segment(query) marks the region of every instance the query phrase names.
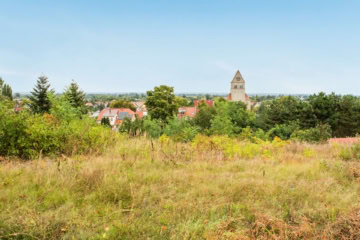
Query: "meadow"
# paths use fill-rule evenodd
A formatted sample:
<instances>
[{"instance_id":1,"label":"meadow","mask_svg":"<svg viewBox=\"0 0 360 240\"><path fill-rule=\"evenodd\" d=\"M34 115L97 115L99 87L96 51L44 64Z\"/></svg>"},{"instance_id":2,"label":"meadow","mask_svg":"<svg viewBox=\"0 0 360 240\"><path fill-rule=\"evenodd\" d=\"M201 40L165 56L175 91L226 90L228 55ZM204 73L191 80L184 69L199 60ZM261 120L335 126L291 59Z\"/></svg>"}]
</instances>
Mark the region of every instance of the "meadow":
<instances>
[{"instance_id":1,"label":"meadow","mask_svg":"<svg viewBox=\"0 0 360 240\"><path fill-rule=\"evenodd\" d=\"M360 150L359 145L313 144L285 141L275 138L272 142L258 140L248 141L222 136L197 136L190 143L174 143L169 137L163 136L156 140L150 140L144 137L129 138L123 135L103 152L54 157L41 157L28 161L17 159L2 159L0 165L0 239L360 239Z\"/></svg>"}]
</instances>

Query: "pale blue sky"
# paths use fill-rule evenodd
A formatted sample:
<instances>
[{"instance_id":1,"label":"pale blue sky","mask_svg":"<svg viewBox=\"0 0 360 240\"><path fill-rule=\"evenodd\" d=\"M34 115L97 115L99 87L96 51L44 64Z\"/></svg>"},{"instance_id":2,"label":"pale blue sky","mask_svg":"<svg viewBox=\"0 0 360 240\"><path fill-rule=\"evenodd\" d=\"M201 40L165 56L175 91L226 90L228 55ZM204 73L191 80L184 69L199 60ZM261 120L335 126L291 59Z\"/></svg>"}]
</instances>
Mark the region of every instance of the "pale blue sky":
<instances>
[{"instance_id":1,"label":"pale blue sky","mask_svg":"<svg viewBox=\"0 0 360 240\"><path fill-rule=\"evenodd\" d=\"M131 0L127 1L69 0L55 1L15 0L0 0L0 76L13 87L13 92L29 92L42 73L48 76L53 87L59 92L73 79L79 83L82 89L88 92L143 92L161 84L174 86L176 92L229 92L230 82L236 70L240 70L247 84L247 93L313 93L321 91L360 95L360 0L291 0L205 1L185 0L179 1Z\"/></svg>"}]
</instances>

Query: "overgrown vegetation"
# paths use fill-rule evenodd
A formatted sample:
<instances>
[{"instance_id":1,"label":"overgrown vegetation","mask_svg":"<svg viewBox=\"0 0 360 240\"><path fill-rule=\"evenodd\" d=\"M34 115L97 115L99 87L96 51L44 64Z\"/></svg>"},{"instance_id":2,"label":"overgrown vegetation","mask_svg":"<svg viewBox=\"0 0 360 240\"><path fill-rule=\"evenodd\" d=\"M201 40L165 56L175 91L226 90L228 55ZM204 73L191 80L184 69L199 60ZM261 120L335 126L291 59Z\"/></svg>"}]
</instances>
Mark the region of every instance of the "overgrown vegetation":
<instances>
[{"instance_id":1,"label":"overgrown vegetation","mask_svg":"<svg viewBox=\"0 0 360 240\"><path fill-rule=\"evenodd\" d=\"M224 136L208 136L198 135L190 143L178 143L164 135L157 140L150 141L143 137L131 138L124 136L99 157L92 154L75 156L71 158L62 157L55 161L47 157L30 162L6 161L0 163L0 234L0 239L330 239L359 239L359 224L358 205L360 198L360 163L354 158L344 160L341 156L341 146L327 144L315 145L285 141L276 138L271 143L257 139L239 140Z\"/></svg>"}]
</instances>

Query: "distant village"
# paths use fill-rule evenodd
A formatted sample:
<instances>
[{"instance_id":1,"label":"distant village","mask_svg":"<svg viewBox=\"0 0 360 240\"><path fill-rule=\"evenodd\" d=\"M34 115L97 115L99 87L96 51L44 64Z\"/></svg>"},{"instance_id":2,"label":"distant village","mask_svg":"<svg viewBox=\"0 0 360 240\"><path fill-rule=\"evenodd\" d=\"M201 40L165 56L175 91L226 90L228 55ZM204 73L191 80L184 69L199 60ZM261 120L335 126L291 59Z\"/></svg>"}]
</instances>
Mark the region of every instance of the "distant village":
<instances>
[{"instance_id":1,"label":"distant village","mask_svg":"<svg viewBox=\"0 0 360 240\"><path fill-rule=\"evenodd\" d=\"M137 118L142 118L148 114L145 102L146 96L145 94L131 93L126 94L122 94L121 97L130 98L134 99L131 103L134 107L133 109L127 108L117 108L111 107L112 103L120 97L110 94L87 94L87 101L86 105L90 112L90 116L96 120L99 125L104 118L108 119L111 127L115 130L119 128L125 118L133 120ZM222 97L229 101L238 102L242 102L246 105L248 109L259 107L262 101L273 99L282 95L261 95L250 98L246 92L245 81L239 70L238 69L230 82L230 90L227 95L193 94L183 94L182 98L189 100L190 104L185 104L179 107L177 117L180 118L193 118L199 112L199 105L203 103L208 105L210 107L214 107L214 97ZM20 94L16 93L15 98L16 105L15 110L19 111L27 105L22 101L27 101L20 98ZM297 95L301 100L307 97L306 95Z\"/></svg>"},{"instance_id":2,"label":"distant village","mask_svg":"<svg viewBox=\"0 0 360 240\"><path fill-rule=\"evenodd\" d=\"M141 118L147 115L147 110L145 105L145 101L133 101L132 103L136 108L135 112L129 108L114 108L108 107L111 105L111 101L107 102L97 102L94 104L90 102L86 103L87 106L92 108L102 106L107 106L100 110L95 111L90 115L99 123L101 123L102 119L107 118L109 119L110 124L113 129L118 129L126 117L134 121L136 117ZM251 100L245 90L245 81L241 74L239 69L235 74L230 84L230 93L225 97L228 101L232 101L236 102L240 101L246 104L249 109L259 106L260 102L255 102ZM204 103L211 107L215 104L213 99L194 99L192 106L179 106L177 118L192 118L196 115L199 110L199 104Z\"/></svg>"}]
</instances>

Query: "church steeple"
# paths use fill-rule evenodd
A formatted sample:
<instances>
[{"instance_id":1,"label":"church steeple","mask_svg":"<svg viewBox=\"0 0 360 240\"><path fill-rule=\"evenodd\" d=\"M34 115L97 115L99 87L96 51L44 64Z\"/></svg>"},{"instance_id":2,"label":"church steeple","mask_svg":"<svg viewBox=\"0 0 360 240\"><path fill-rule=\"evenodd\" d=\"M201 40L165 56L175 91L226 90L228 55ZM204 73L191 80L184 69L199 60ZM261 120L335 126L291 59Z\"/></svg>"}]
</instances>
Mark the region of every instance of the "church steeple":
<instances>
[{"instance_id":1,"label":"church steeple","mask_svg":"<svg viewBox=\"0 0 360 240\"><path fill-rule=\"evenodd\" d=\"M245 83L245 81L242 76L239 70L238 69L234 76L233 81L232 79L231 83Z\"/></svg>"}]
</instances>

